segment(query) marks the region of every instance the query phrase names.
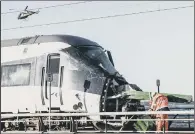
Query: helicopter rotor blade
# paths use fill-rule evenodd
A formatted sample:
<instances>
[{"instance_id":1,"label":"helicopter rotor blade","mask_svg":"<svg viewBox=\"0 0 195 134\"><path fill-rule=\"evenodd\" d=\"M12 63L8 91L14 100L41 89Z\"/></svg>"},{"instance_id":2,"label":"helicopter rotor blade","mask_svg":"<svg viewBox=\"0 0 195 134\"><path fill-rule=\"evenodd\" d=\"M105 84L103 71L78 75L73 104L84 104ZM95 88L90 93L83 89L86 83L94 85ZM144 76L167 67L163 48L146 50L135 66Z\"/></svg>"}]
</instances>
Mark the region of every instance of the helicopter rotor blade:
<instances>
[{"instance_id":1,"label":"helicopter rotor blade","mask_svg":"<svg viewBox=\"0 0 195 134\"><path fill-rule=\"evenodd\" d=\"M28 6L26 6L25 10L27 10Z\"/></svg>"}]
</instances>

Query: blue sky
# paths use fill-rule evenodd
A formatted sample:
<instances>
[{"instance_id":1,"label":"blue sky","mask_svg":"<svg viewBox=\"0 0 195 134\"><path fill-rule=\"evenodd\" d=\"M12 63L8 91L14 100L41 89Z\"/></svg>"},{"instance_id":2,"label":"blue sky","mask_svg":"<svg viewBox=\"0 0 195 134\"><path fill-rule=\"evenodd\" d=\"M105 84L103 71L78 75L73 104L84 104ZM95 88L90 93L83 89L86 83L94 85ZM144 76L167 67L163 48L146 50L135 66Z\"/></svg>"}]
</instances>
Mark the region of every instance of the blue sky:
<instances>
[{"instance_id":1,"label":"blue sky","mask_svg":"<svg viewBox=\"0 0 195 134\"><path fill-rule=\"evenodd\" d=\"M97 42L105 48L111 51L112 53L117 70L131 83L134 83L141 87L144 91L157 91L156 84L156 79L161 79L161 85L160 90L163 92L194 95L194 7L183 9L166 11L144 14L135 15L106 19L80 22L63 24L21 29L6 31L1 31L1 38L3 39L18 38L28 36L51 34L67 34L81 36ZM1 29L24 26L72 20L78 19L120 14L130 13L167 8L194 5L194 2L184 1L175 1L169 2L161 1L157 2L153 1L105 1L103 2L96 1L75 5L58 7L56 8L40 9L40 13L32 16L26 21L17 20L18 13L8 14L1 14ZM24 9L27 5L31 8L38 8L68 3L73 3L77 1L29 1L2 1L1 12L5 12Z\"/></svg>"}]
</instances>

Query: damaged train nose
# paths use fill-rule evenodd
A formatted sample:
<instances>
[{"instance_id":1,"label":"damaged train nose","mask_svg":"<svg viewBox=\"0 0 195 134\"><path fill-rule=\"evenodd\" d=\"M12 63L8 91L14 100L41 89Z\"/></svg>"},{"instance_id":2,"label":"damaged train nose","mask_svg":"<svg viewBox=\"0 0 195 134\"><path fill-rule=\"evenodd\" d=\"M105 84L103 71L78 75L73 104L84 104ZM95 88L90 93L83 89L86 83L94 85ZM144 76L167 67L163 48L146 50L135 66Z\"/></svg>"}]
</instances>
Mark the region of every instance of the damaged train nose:
<instances>
[{"instance_id":1,"label":"damaged train nose","mask_svg":"<svg viewBox=\"0 0 195 134\"><path fill-rule=\"evenodd\" d=\"M115 79L114 79L111 81L108 80L107 86L105 86L103 91L102 93L101 102L100 107L101 105L101 112L122 112L141 111L145 111L145 107L142 105L141 104L139 100L133 99L129 99L129 94L126 93L131 90L137 91L134 89L136 88L132 88L130 84L119 85L119 83L117 86ZM131 121L128 119L134 119L145 118L149 119L152 117L148 116L144 116L130 115L126 116L122 115L110 115L108 116L101 116L100 118L104 120L104 121L100 122L96 122L94 123L96 128L103 130L105 130L105 123L106 125L108 130L136 130L140 129L138 128L140 124L144 127L148 129L151 129L151 127L154 127L153 121L147 124L141 124L142 122ZM111 121L113 120L117 120L118 118L118 121ZM105 121L106 120L108 120L109 118L109 121Z\"/></svg>"},{"instance_id":2,"label":"damaged train nose","mask_svg":"<svg viewBox=\"0 0 195 134\"><path fill-rule=\"evenodd\" d=\"M141 89L137 86L133 84L128 84L125 80L124 78L117 74L117 75L107 77L102 91L100 102L100 112L121 112L140 111L145 111L145 109L143 105L141 105L139 100L134 99L130 99L129 94L126 93L131 90L134 91L141 91ZM110 115L108 116L100 116L101 119L121 119L121 121L109 121L105 123L111 128L109 129L114 130L125 129L127 125L129 127L127 128L133 127L135 122L129 121L125 121L128 119L134 119L138 118L138 117L134 115L124 116L114 115ZM103 122L96 122L95 125L98 129L105 129L103 124L105 124L104 120Z\"/></svg>"}]
</instances>

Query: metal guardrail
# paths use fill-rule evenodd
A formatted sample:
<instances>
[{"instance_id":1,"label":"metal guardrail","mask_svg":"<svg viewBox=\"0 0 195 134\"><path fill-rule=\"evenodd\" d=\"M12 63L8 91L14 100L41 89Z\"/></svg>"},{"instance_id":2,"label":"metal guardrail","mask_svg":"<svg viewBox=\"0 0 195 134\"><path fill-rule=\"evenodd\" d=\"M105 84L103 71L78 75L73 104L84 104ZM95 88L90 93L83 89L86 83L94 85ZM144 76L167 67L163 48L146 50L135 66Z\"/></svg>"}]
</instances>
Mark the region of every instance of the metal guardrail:
<instances>
[{"instance_id":1,"label":"metal guardrail","mask_svg":"<svg viewBox=\"0 0 195 134\"><path fill-rule=\"evenodd\" d=\"M102 115L106 116L113 115L144 115L161 114L169 114L167 115L174 114L181 114L190 115L194 115L194 110L190 110L188 111L145 111L129 112L107 112L91 113L27 113L23 114L22 112L22 114L18 113L8 114L1 114L1 118L4 117L16 116L21 117L31 116L33 117L50 116L70 116L68 117L73 116L97 116Z\"/></svg>"},{"instance_id":2,"label":"metal guardrail","mask_svg":"<svg viewBox=\"0 0 195 134\"><path fill-rule=\"evenodd\" d=\"M158 120L159 122L159 120L170 121L194 121L194 119L108 119L94 120L76 120L75 118L75 121L105 121L103 120L112 121L154 121ZM46 122L50 122L54 121L58 122L56 121L60 122L67 121L71 121L69 120L49 120L51 121L47 120L43 120ZM3 122L14 122L12 123L17 122L26 122L24 121L0 121ZM31 121L29 122L39 122L35 120Z\"/></svg>"},{"instance_id":3,"label":"metal guardrail","mask_svg":"<svg viewBox=\"0 0 195 134\"><path fill-rule=\"evenodd\" d=\"M66 116L68 117L73 116L71 117L78 116L92 116L105 115L103 116L110 115L144 115L161 114L176 115L180 114L185 115L194 115L194 111L192 110L188 110L190 111L146 111L128 112L109 112L91 113L28 113L22 114L18 113L10 114L1 114L1 118L4 117L26 117L40 117L62 116ZM128 121L153 121L157 120L180 121L186 121L190 122L195 120L193 119L189 119L189 118L187 119L110 119L92 120L81 120L75 119L74 122L81 121L86 121L84 122L93 121L102 121L106 122L106 126L108 121L123 121L121 122ZM105 130L103 131L81 131L77 130L75 131L79 133L94 132L107 132L105 133L114 132L122 133L133 132L144 132L155 133L158 131L110 131L105 128ZM69 122L71 120L43 120L43 122L58 122L67 121ZM61 132L55 131L50 131L50 130L45 133L70 133L70 131L59 131ZM168 133L175 132L179 132L194 133L194 131L167 131ZM25 121L0 121L3 122L27 122ZM38 120L34 120L32 121L28 121L31 122L38 122ZM41 132L33 131L33 133L43 133ZM21 133L21 131L17 132L18 131L14 131L14 133ZM6 132L1 132L4 133L11 133L8 131ZM162 132L166 133L166 131L160 131L158 132ZM29 133L29 131L27 131L23 133ZM12 134L12 131L11 132Z\"/></svg>"},{"instance_id":4,"label":"metal guardrail","mask_svg":"<svg viewBox=\"0 0 195 134\"><path fill-rule=\"evenodd\" d=\"M15 132L11 131L6 131L8 132L0 132L3 134L3 133L5 134L9 133L10 134L10 133L19 134L24 134L22 133L27 134L27 133L34 134L34 133L41 134L45 134L43 133L48 134L71 134L71 132L67 131L50 131L46 132L30 131L23 132L19 131L13 131ZM107 131L107 133L146 133L146 131L135 131L137 132L133 131L119 131L121 132L117 131ZM190 133L194 133L194 131L165 131L167 133L183 133L187 134ZM97 133L102 134L100 133L105 133L105 131L77 131L77 133ZM160 132L162 133L163 131L147 131L147 133L153 133Z\"/></svg>"}]
</instances>

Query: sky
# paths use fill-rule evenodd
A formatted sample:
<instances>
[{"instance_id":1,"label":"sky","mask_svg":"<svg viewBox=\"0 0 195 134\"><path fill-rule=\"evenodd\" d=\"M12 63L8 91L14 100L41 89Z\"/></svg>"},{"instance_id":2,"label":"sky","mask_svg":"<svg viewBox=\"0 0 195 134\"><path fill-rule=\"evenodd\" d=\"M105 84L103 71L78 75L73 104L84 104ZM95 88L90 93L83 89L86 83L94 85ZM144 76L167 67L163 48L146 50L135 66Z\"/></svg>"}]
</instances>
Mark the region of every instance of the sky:
<instances>
[{"instance_id":1,"label":"sky","mask_svg":"<svg viewBox=\"0 0 195 134\"><path fill-rule=\"evenodd\" d=\"M40 13L29 17L27 20L18 20L17 17L19 12L8 14L1 14L1 40L7 39L18 38L37 35L64 34L80 36L94 41L98 43L106 49L111 51L115 64L116 69L126 78L128 82L136 84L145 91L157 92L156 82L156 78L161 80L160 92L172 93L179 94L194 95L194 7L182 9L156 12L119 17L88 21L79 22L28 28L2 31L2 29L40 24L60 22L80 19L89 18L119 14L135 13L161 9L195 5L193 1L146 1L93 1L80 4L71 5L49 8L39 9ZM1 13L19 10L23 10L28 5L30 9L72 3L77 3L77 1L1 1Z\"/></svg>"}]
</instances>

